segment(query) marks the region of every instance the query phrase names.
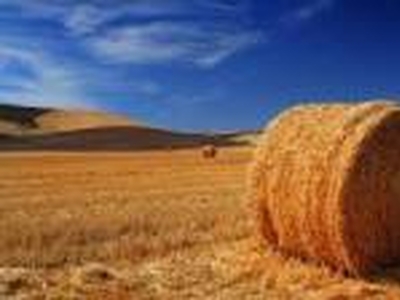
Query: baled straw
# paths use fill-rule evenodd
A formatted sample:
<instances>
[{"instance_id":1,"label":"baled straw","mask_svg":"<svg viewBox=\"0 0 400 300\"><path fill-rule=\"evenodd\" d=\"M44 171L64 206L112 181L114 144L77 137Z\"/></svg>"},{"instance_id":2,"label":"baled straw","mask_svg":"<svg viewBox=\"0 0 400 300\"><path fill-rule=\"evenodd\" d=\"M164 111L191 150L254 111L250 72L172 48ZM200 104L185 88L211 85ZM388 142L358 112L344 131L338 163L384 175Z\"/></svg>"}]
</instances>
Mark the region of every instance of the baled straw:
<instances>
[{"instance_id":1,"label":"baled straw","mask_svg":"<svg viewBox=\"0 0 400 300\"><path fill-rule=\"evenodd\" d=\"M263 238L270 244L284 252L330 265L339 270L353 274L364 274L373 271L379 267L398 262L400 258L400 108L392 102L369 102L358 104L340 104L308 105L296 107L285 112L268 126L257 150L251 170L251 195L256 204Z\"/></svg>"},{"instance_id":2,"label":"baled straw","mask_svg":"<svg viewBox=\"0 0 400 300\"><path fill-rule=\"evenodd\" d=\"M210 144L202 147L202 154L204 158L215 158L217 154L217 150L215 146Z\"/></svg>"}]
</instances>

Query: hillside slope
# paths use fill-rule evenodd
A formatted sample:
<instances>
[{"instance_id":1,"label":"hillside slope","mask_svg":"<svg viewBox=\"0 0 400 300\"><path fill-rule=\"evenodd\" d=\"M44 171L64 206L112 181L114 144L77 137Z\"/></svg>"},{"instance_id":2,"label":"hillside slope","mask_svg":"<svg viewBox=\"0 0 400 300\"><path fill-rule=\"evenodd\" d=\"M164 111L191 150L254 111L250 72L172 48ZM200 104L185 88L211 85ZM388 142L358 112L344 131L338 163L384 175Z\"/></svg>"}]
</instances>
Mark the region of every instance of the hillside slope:
<instances>
[{"instance_id":1,"label":"hillside slope","mask_svg":"<svg viewBox=\"0 0 400 300\"><path fill-rule=\"evenodd\" d=\"M108 113L79 110L66 110L46 108L27 107L10 105L3 105L0 105L0 133L12 135L27 135L62 132L87 129L120 126L128 126L139 125L139 123L125 117Z\"/></svg>"},{"instance_id":2,"label":"hillside slope","mask_svg":"<svg viewBox=\"0 0 400 300\"><path fill-rule=\"evenodd\" d=\"M78 130L109 127L126 126L140 126L140 123L121 116L99 112L81 111L69 111L53 110L38 116L35 120L35 126L43 132L61 132Z\"/></svg>"},{"instance_id":3,"label":"hillside slope","mask_svg":"<svg viewBox=\"0 0 400 300\"><path fill-rule=\"evenodd\" d=\"M84 151L105 150L109 151L116 150L138 150L166 148L164 149L195 147L210 143L218 145L231 145L243 143L227 135L211 135L180 133L163 129L153 128L122 116L101 112L39 108L31 108L7 105L0 105L0 150L71 150Z\"/></svg>"}]
</instances>

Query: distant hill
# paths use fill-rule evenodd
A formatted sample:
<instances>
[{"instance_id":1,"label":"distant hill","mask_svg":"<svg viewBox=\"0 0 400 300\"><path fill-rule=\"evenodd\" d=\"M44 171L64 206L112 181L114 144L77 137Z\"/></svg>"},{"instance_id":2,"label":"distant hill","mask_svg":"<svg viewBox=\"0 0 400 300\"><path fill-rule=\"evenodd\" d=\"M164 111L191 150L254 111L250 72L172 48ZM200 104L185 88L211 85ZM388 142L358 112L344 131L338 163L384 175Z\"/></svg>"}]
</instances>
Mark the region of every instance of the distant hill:
<instances>
[{"instance_id":1,"label":"distant hill","mask_svg":"<svg viewBox=\"0 0 400 300\"><path fill-rule=\"evenodd\" d=\"M254 146L256 146L261 134L262 134L262 130L248 130L246 131L240 131L232 133L224 134L219 135L219 136L232 142L233 143L242 144L246 144Z\"/></svg>"},{"instance_id":2,"label":"distant hill","mask_svg":"<svg viewBox=\"0 0 400 300\"><path fill-rule=\"evenodd\" d=\"M88 111L78 110L65 110L45 108L26 107L10 105L0 105L0 134L21 135L41 134L46 133L64 132L77 130L121 126L130 126L139 125L139 123L121 116L108 113Z\"/></svg>"},{"instance_id":3,"label":"distant hill","mask_svg":"<svg viewBox=\"0 0 400 300\"><path fill-rule=\"evenodd\" d=\"M163 148L168 149L190 147L196 147L211 143L217 145L224 146L250 143L241 133L223 134L199 134L181 133L163 129L153 128L123 116L101 112L77 110L66 110L47 108L26 107L9 105L0 105L0 150L67 150L86 151L138 150Z\"/></svg>"},{"instance_id":4,"label":"distant hill","mask_svg":"<svg viewBox=\"0 0 400 300\"><path fill-rule=\"evenodd\" d=\"M80 111L69 111L53 110L40 115L36 117L35 122L36 127L44 132L60 132L107 127L128 126L140 126L141 124L122 116L100 112Z\"/></svg>"},{"instance_id":5,"label":"distant hill","mask_svg":"<svg viewBox=\"0 0 400 300\"><path fill-rule=\"evenodd\" d=\"M36 117L49 111L45 109L7 105L0 105L0 135L20 135L29 130L35 128L35 121Z\"/></svg>"}]
</instances>

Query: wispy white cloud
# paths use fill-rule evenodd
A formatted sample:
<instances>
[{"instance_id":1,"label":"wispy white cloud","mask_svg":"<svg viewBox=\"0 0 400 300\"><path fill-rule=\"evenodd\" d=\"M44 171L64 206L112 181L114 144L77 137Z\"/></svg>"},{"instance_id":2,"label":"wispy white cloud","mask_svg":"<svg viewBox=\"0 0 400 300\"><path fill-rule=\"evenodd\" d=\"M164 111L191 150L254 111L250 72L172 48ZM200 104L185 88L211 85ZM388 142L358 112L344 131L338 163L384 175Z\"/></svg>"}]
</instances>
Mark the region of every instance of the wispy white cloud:
<instances>
[{"instance_id":1,"label":"wispy white cloud","mask_svg":"<svg viewBox=\"0 0 400 300\"><path fill-rule=\"evenodd\" d=\"M163 91L162 86L156 82L152 80L142 80L137 82L132 86L133 90L145 96L151 96L149 97L157 96L161 95Z\"/></svg>"},{"instance_id":2,"label":"wispy white cloud","mask_svg":"<svg viewBox=\"0 0 400 300\"><path fill-rule=\"evenodd\" d=\"M259 31L240 31L242 32L232 33L234 32L221 36L215 40L215 44L210 51L199 56L195 61L199 66L206 67L212 67L223 61L233 55L248 48L250 48L263 41L267 40L265 36Z\"/></svg>"},{"instance_id":3,"label":"wispy white cloud","mask_svg":"<svg viewBox=\"0 0 400 300\"><path fill-rule=\"evenodd\" d=\"M212 10L217 13L238 14L242 14L245 12L249 12L249 11L252 7L252 1L234 0L235 1L217 0L196 0L198 1L193 1L198 4L197 5L206 9Z\"/></svg>"},{"instance_id":4,"label":"wispy white cloud","mask_svg":"<svg viewBox=\"0 0 400 300\"><path fill-rule=\"evenodd\" d=\"M90 4L76 6L64 21L64 25L75 34L81 35L90 34L90 38L82 40L89 51L95 54L98 58L117 63L144 64L159 64L172 61L177 62L190 63L203 68L210 68L215 66L236 53L251 47L263 40L261 31L258 31L240 27L237 20L238 15L246 13L249 8L251 1L239 1L231 2L211 0L195 1L171 0L167 2L159 0L148 1L138 0L131 3L120 5L112 9L104 9L104 6L95 6L96 0ZM160 17L171 16L185 16L190 14L208 16L216 14L228 17L221 26L209 20L190 23L176 20L160 21ZM122 27L104 26L107 22L117 19L122 16L151 16L153 21L143 24L131 23ZM99 32L95 32L101 27L105 27Z\"/></svg>"},{"instance_id":5,"label":"wispy white cloud","mask_svg":"<svg viewBox=\"0 0 400 300\"><path fill-rule=\"evenodd\" d=\"M5 4L20 8L21 12L35 17L48 18L58 21L92 53L101 60L106 59L111 62L137 64L159 64L172 61L193 64L200 67L213 67L234 54L256 45L262 40L262 33L242 26L239 21L243 15L247 14L252 2L251 0L236 1L212 0L194 0L190 1L182 0L150 0L122 1L117 3L113 1L95 0L83 3L79 1L67 0L48 1L44 0L29 1L19 0L0 0L0 4ZM187 23L178 17L196 16L201 19L197 22ZM122 27L111 23L126 16L130 21ZM148 23L142 24L135 22L135 17L141 17L150 18ZM220 24L215 25L213 17L219 15L225 17L219 20Z\"/></svg>"},{"instance_id":6,"label":"wispy white cloud","mask_svg":"<svg viewBox=\"0 0 400 300\"><path fill-rule=\"evenodd\" d=\"M94 30L100 25L107 21L112 19L113 15L95 6L86 4L75 6L63 21L65 27L72 31L75 34L79 35L91 33Z\"/></svg>"},{"instance_id":7,"label":"wispy white cloud","mask_svg":"<svg viewBox=\"0 0 400 300\"><path fill-rule=\"evenodd\" d=\"M289 12L283 15L281 22L289 26L295 26L301 24L310 20L322 13L329 10L333 8L336 0L314 0Z\"/></svg>"},{"instance_id":8,"label":"wispy white cloud","mask_svg":"<svg viewBox=\"0 0 400 300\"><path fill-rule=\"evenodd\" d=\"M52 106L73 107L92 106L91 102L83 97L77 76L70 70L51 61L42 53L34 52L9 46L2 45L0 48L0 60L12 64L17 62L30 71L31 75L23 78L3 76L0 77L0 85L11 87L13 88L0 88L0 101L5 102L27 105Z\"/></svg>"},{"instance_id":9,"label":"wispy white cloud","mask_svg":"<svg viewBox=\"0 0 400 300\"><path fill-rule=\"evenodd\" d=\"M255 46L261 42L267 40L262 31L250 28L237 21L249 16L252 6L253 0L167 0L142 0L128 1L94 0L85 2L74 0L36 0L32 1L20 0L0 0L0 4L19 8L23 14L41 18L48 18L58 21L76 38L78 43L85 45L87 50L101 60L106 59L110 62L137 64L159 64L172 61L180 61L193 64L200 67L212 67L217 65L234 54ZM277 27L271 31L297 26L312 19L321 13L332 8L336 0L306 0L303 5L283 14ZM198 22L188 23L174 17L195 16L200 18ZM142 24L135 22L136 17L144 17L149 18L148 23ZM126 23L121 27L112 22L125 17ZM217 22L222 22L224 26L215 25L215 20L212 16L224 16Z\"/></svg>"},{"instance_id":10,"label":"wispy white cloud","mask_svg":"<svg viewBox=\"0 0 400 300\"><path fill-rule=\"evenodd\" d=\"M173 0L166 4L164 1L155 0L151 1L138 0L130 3L118 3L116 4L111 1L99 2L101 1L91 1L93 2L67 6L62 6L63 10L62 18L60 20L65 27L72 33L79 36L96 32L99 28L104 26L108 23L123 17L150 17L155 18L169 14L177 14L185 12L185 6L178 1Z\"/></svg>"},{"instance_id":11,"label":"wispy white cloud","mask_svg":"<svg viewBox=\"0 0 400 300\"><path fill-rule=\"evenodd\" d=\"M120 18L121 16L140 17L148 17L183 16L188 15L203 16L222 15L234 17L248 10L253 0L237 0L229 2L221 0L193 0L189 1L185 0L146 0L124 1L102 0L81 1L71 0L57 0L53 1L43 0L35 0L31 1L21 0L0 0L0 5L17 8L19 9L22 15L41 18L55 19L63 24L75 34L86 33L93 30L107 22Z\"/></svg>"},{"instance_id":12,"label":"wispy white cloud","mask_svg":"<svg viewBox=\"0 0 400 300\"><path fill-rule=\"evenodd\" d=\"M266 28L257 29L237 21L250 16L253 0L144 0L124 1L102 0L81 1L77 0L0 0L0 5L16 8L21 16L32 18L45 18L57 22L70 34L69 38L79 47L83 46L87 54L101 63L105 61L118 65L154 65L168 63L190 64L202 68L213 68L233 56L269 40L265 33ZM51 60L53 54L51 50L44 49L40 54L33 54L23 50L17 54L8 54L7 61L12 57L28 65L36 74L36 82L30 81L24 85L21 78L17 81L22 90L28 91L37 98L41 97L46 98L82 98L81 91L87 90L80 75L85 64L69 66L58 64ZM336 0L305 0L303 5L284 14L276 29L284 32L290 26L295 27L332 8ZM96 80L107 86L112 84L96 75L90 85L94 85ZM155 93L156 89L150 85L141 91L148 94ZM196 16L196 21L188 21L190 16ZM137 22L138 17L144 17L145 22ZM114 22L124 18L124 22ZM0 66L3 59L0 54ZM124 88L121 83L118 87Z\"/></svg>"},{"instance_id":13,"label":"wispy white cloud","mask_svg":"<svg viewBox=\"0 0 400 300\"><path fill-rule=\"evenodd\" d=\"M236 29L219 28L216 26L205 26L195 23L154 22L149 24L128 26L111 30L102 36L97 36L88 40L88 44L94 51L98 55L120 63L150 64L174 61L180 61L192 63L200 67L212 67L235 53L255 45L262 40L262 36L261 32L255 31L248 31L241 29Z\"/></svg>"}]
</instances>

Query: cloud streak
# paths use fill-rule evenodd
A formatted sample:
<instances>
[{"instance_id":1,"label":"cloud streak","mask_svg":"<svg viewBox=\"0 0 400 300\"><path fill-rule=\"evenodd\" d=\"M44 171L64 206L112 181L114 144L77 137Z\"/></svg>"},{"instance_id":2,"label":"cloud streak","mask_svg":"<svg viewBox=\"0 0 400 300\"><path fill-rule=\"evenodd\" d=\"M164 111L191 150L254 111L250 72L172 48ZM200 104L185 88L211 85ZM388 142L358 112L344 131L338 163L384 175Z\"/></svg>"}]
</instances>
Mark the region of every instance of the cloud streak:
<instances>
[{"instance_id":1,"label":"cloud streak","mask_svg":"<svg viewBox=\"0 0 400 300\"><path fill-rule=\"evenodd\" d=\"M100 57L104 57L113 61L123 63L148 64L153 64L178 61L190 63L203 68L212 67L216 65L235 53L253 46L262 40L262 32L252 31L236 30L220 28L213 26L191 23L179 24L171 22L155 22L148 24L122 27L108 31L104 36L98 36L88 40L88 45Z\"/></svg>"},{"instance_id":2,"label":"cloud streak","mask_svg":"<svg viewBox=\"0 0 400 300\"><path fill-rule=\"evenodd\" d=\"M91 106L92 103L83 97L79 83L76 74L70 70L64 68L48 59L43 53L34 52L9 46L2 45L0 48L0 59L4 64L8 64L10 69L17 65L22 65L29 75L27 76L15 76L17 77L2 76L1 80L2 84L0 88L0 98L5 102L22 104L27 105L33 105L48 106L53 105L69 107Z\"/></svg>"},{"instance_id":3,"label":"cloud streak","mask_svg":"<svg viewBox=\"0 0 400 300\"><path fill-rule=\"evenodd\" d=\"M281 22L286 25L290 26L294 26L303 24L303 23L311 20L320 14L333 8L336 0L315 0L307 4L299 7L283 15Z\"/></svg>"},{"instance_id":4,"label":"cloud streak","mask_svg":"<svg viewBox=\"0 0 400 300\"><path fill-rule=\"evenodd\" d=\"M153 65L171 62L195 65L202 68L211 68L221 63L236 53L241 52L254 46L262 41L262 32L245 26L240 21L246 17L251 6L251 0L238 1L208 0L195 0L191 1L181 0L138 0L130 2L119 2L99 0L84 3L73 0L46 1L42 0L31 1L17 0L0 0L0 4L19 8L23 14L36 18L45 18L57 21L75 37L79 43L85 45L88 52L101 60L105 59L109 62L131 64L148 64ZM125 19L125 24L117 25L120 19ZM197 22L188 22L192 17L196 18ZM138 18L144 18L146 22L137 22Z\"/></svg>"},{"instance_id":5,"label":"cloud streak","mask_svg":"<svg viewBox=\"0 0 400 300\"><path fill-rule=\"evenodd\" d=\"M189 64L202 68L212 68L222 63L232 56L252 48L268 40L264 30L256 29L240 21L248 18L252 7L252 0L239 1L209 0L194 0L190 1L182 0L143 0L114 2L110 0L93 0L85 3L75 0L58 0L54 1L40 0L33 1L17 0L0 0L0 5L4 5L17 8L26 15L37 18L45 18L57 21L84 47L89 54L101 61L105 60L110 63L138 65L158 65L166 63L174 63ZM321 13L333 7L335 0L314 0L283 14L275 30L282 31L289 27L296 27L312 19ZM188 16L196 18L197 22L185 20ZM137 22L142 17L146 22ZM117 21L126 20L122 24Z\"/></svg>"},{"instance_id":6,"label":"cloud streak","mask_svg":"<svg viewBox=\"0 0 400 300\"><path fill-rule=\"evenodd\" d=\"M146 1L138 1L132 4L124 5L112 10L105 10L93 5L76 7L73 14L64 22L76 34L93 33L83 41L88 50L100 59L105 59L110 62L128 64L153 65L173 62L177 62L194 65L201 68L213 68L231 56L254 46L263 40L263 35L261 31L242 27L237 17L247 12L250 1L245 1L228 4L222 1L191 1L173 0L169 2L153 0L157 3ZM121 26L106 26L104 25L123 16L136 16L140 15L150 17L146 23L132 23ZM212 19L200 19L196 22L173 18L178 16L183 17L188 15L207 16ZM216 22L212 17L217 15L225 17L223 21ZM102 27L100 34L97 30Z\"/></svg>"}]
</instances>

